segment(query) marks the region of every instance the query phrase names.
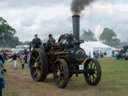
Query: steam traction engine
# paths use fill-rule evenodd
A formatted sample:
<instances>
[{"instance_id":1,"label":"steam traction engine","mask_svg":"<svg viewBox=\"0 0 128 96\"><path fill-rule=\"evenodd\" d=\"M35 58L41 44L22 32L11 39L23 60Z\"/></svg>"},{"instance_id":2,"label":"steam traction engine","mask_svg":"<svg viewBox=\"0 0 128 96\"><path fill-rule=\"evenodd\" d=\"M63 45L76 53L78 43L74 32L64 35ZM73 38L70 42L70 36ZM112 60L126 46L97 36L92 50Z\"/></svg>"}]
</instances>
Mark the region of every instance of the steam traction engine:
<instances>
[{"instance_id":1,"label":"steam traction engine","mask_svg":"<svg viewBox=\"0 0 128 96\"><path fill-rule=\"evenodd\" d=\"M71 34L65 34L61 35L57 43L53 45L47 43L43 43L41 47L38 49L31 50L30 65L30 70L32 79L36 81L44 81L49 73L53 73L53 76L57 87L61 88L65 88L69 80L75 73L77 75L83 72L85 79L89 85L97 85L99 82L101 78L101 68L99 63L97 60L90 58L87 57L84 50L81 47L80 49L80 44L82 43L79 38L79 15L74 15L73 18L73 35Z\"/></svg>"}]
</instances>

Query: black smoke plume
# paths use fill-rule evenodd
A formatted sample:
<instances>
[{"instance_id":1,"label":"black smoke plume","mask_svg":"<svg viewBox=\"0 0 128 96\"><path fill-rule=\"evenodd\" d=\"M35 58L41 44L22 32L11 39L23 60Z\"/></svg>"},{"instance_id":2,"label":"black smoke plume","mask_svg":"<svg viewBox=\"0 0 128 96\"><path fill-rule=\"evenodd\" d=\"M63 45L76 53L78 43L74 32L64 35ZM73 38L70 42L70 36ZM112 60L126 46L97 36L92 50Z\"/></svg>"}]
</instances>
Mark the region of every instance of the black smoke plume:
<instances>
[{"instance_id":1,"label":"black smoke plume","mask_svg":"<svg viewBox=\"0 0 128 96\"><path fill-rule=\"evenodd\" d=\"M96 1L94 0L73 0L71 5L71 9L74 15L78 15L82 12L80 11L83 11L85 7L89 5L91 2Z\"/></svg>"}]
</instances>

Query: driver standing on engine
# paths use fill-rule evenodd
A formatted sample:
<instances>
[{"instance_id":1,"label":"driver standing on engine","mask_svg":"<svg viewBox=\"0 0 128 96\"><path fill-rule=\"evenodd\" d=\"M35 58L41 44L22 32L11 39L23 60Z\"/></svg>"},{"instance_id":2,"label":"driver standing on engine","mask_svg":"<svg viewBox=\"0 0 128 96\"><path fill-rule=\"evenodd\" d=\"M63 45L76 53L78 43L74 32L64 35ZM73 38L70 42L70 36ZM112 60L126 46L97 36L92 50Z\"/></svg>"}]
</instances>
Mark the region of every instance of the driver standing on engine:
<instances>
[{"instance_id":1,"label":"driver standing on engine","mask_svg":"<svg viewBox=\"0 0 128 96\"><path fill-rule=\"evenodd\" d=\"M55 42L56 42L52 35L53 34L49 34L48 44L51 44L49 45L54 46Z\"/></svg>"},{"instance_id":2,"label":"driver standing on engine","mask_svg":"<svg viewBox=\"0 0 128 96\"><path fill-rule=\"evenodd\" d=\"M42 43L40 37L39 39L37 34L35 34L35 37L32 41L32 45L34 49L36 48L40 48L40 47Z\"/></svg>"}]
</instances>

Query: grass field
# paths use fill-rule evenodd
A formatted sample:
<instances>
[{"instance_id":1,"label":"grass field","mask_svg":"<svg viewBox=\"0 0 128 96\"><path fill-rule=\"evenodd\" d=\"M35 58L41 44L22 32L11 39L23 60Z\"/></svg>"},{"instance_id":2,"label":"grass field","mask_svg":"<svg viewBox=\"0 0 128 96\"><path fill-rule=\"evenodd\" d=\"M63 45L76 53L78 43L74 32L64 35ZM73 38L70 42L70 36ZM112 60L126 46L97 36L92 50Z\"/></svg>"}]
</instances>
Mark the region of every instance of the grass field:
<instances>
[{"instance_id":1,"label":"grass field","mask_svg":"<svg viewBox=\"0 0 128 96\"><path fill-rule=\"evenodd\" d=\"M56 86L54 84L51 76L49 76L48 80L44 83L37 83L31 80L30 76L29 75L28 70L23 71L20 69L16 71L12 70L12 67L9 65L7 65L7 71L8 69L7 77L7 81L6 96L128 96L128 61L123 60L105 59L100 60L100 61L102 69L102 77L101 81L99 85L95 87L88 86L85 81L83 77L84 76L77 77L79 78L73 77L66 88L67 89L62 89L56 88Z\"/></svg>"}]
</instances>

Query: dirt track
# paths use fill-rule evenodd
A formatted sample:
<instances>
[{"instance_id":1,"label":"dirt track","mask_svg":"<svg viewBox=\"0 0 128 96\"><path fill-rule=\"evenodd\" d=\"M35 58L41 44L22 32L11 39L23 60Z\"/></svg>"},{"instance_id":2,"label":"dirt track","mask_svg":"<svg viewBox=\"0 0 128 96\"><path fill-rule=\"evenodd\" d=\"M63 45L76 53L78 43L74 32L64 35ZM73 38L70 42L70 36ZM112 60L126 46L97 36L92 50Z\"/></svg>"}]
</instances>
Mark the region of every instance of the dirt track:
<instances>
[{"instance_id":1,"label":"dirt track","mask_svg":"<svg viewBox=\"0 0 128 96\"><path fill-rule=\"evenodd\" d=\"M101 88L102 81L97 87L91 87L86 84L84 79L82 77L78 78L73 77L70 81L68 85L65 89L60 89L56 87L53 81L52 76L49 76L47 80L43 83L43 82L38 83L33 81L32 80L29 75L29 71L28 70L22 71L21 69L15 70L12 69L11 66L7 66L7 78L6 76L7 82L7 86L6 91L8 95L6 96L116 96L118 90L115 89L114 92L111 89Z\"/></svg>"}]
</instances>

